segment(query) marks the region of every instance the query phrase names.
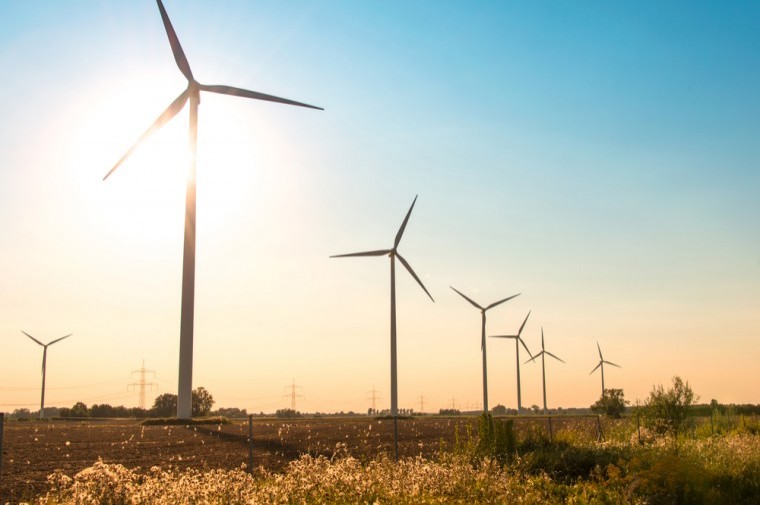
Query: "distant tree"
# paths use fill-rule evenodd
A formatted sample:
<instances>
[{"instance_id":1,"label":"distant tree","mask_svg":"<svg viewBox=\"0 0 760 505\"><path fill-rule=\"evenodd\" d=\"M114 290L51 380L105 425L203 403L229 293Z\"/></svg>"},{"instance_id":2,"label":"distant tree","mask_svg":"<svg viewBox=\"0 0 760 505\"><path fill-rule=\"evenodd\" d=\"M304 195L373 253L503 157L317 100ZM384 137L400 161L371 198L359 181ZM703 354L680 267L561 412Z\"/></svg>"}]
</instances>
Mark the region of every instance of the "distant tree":
<instances>
[{"instance_id":1,"label":"distant tree","mask_svg":"<svg viewBox=\"0 0 760 505\"><path fill-rule=\"evenodd\" d=\"M445 408L447 409L439 409L439 415L452 416L460 415L461 413L459 409L451 409Z\"/></svg>"},{"instance_id":2,"label":"distant tree","mask_svg":"<svg viewBox=\"0 0 760 505\"><path fill-rule=\"evenodd\" d=\"M713 414L718 413L720 409L720 405L718 401L716 399L712 399L710 403L710 408L711 414Z\"/></svg>"},{"instance_id":3,"label":"distant tree","mask_svg":"<svg viewBox=\"0 0 760 505\"><path fill-rule=\"evenodd\" d=\"M531 407L532 411L533 409L534 414L538 414L539 413L541 409L538 405L534 404Z\"/></svg>"},{"instance_id":4,"label":"distant tree","mask_svg":"<svg viewBox=\"0 0 760 505\"><path fill-rule=\"evenodd\" d=\"M624 394L622 389L605 389L602 396L600 398L595 404L591 405L591 410L594 412L600 413L610 417L620 418L625 411L626 406L629 402L624 399Z\"/></svg>"},{"instance_id":5,"label":"distant tree","mask_svg":"<svg viewBox=\"0 0 760 505\"><path fill-rule=\"evenodd\" d=\"M248 416L247 409L241 409L233 407L231 408L220 408L212 414L216 415L229 418L244 418Z\"/></svg>"},{"instance_id":6,"label":"distant tree","mask_svg":"<svg viewBox=\"0 0 760 505\"><path fill-rule=\"evenodd\" d=\"M177 395L169 393L164 393L155 398L154 404L151 410L151 415L158 417L170 417L176 414L177 408Z\"/></svg>"},{"instance_id":7,"label":"distant tree","mask_svg":"<svg viewBox=\"0 0 760 505\"><path fill-rule=\"evenodd\" d=\"M82 402L77 402L71 407L69 414L70 417L88 417L89 414L87 405Z\"/></svg>"},{"instance_id":8,"label":"distant tree","mask_svg":"<svg viewBox=\"0 0 760 505\"><path fill-rule=\"evenodd\" d=\"M10 417L17 419L27 419L31 418L31 414L32 415L30 410L26 408L22 408L20 409L16 409L11 413Z\"/></svg>"},{"instance_id":9,"label":"distant tree","mask_svg":"<svg viewBox=\"0 0 760 505\"><path fill-rule=\"evenodd\" d=\"M205 416L209 414L215 402L212 395L203 387L198 387L192 391L192 416ZM165 393L156 398L153 406L150 412L152 416L161 417L171 417L176 415L177 409L177 395Z\"/></svg>"},{"instance_id":10,"label":"distant tree","mask_svg":"<svg viewBox=\"0 0 760 505\"><path fill-rule=\"evenodd\" d=\"M143 419L149 417L150 411L143 408L137 407L129 409L127 417L133 417L139 419Z\"/></svg>"},{"instance_id":11,"label":"distant tree","mask_svg":"<svg viewBox=\"0 0 760 505\"><path fill-rule=\"evenodd\" d=\"M192 391L192 416L207 416L210 412L215 402L212 395L203 387L198 387Z\"/></svg>"},{"instance_id":12,"label":"distant tree","mask_svg":"<svg viewBox=\"0 0 760 505\"><path fill-rule=\"evenodd\" d=\"M662 385L654 386L644 406L644 413L645 423L657 433L676 435L686 428L689 417L690 408L699 398L690 387L688 381L684 382L679 376L672 378L672 386L666 390Z\"/></svg>"},{"instance_id":13,"label":"distant tree","mask_svg":"<svg viewBox=\"0 0 760 505\"><path fill-rule=\"evenodd\" d=\"M299 412L292 409L284 408L286 409L278 409L275 414L277 418L291 418L300 417L301 414Z\"/></svg>"},{"instance_id":14,"label":"distant tree","mask_svg":"<svg viewBox=\"0 0 760 505\"><path fill-rule=\"evenodd\" d=\"M492 415L506 415L507 413L507 409L504 405L498 404L492 408L491 411Z\"/></svg>"}]
</instances>

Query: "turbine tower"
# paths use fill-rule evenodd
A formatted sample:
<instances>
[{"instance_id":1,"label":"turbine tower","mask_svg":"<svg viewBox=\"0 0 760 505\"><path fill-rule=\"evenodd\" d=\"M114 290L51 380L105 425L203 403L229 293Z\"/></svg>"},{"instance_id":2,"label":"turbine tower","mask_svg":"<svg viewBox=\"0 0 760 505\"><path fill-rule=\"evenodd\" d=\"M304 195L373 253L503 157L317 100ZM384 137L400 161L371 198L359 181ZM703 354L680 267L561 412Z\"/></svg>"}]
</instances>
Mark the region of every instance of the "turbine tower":
<instances>
[{"instance_id":1,"label":"turbine tower","mask_svg":"<svg viewBox=\"0 0 760 505\"><path fill-rule=\"evenodd\" d=\"M486 335L486 312L490 309L495 307L513 298L517 297L520 293L493 303L485 307L481 306L458 290L452 286L449 287L453 290L481 312L482 327L481 336L482 365L483 373L483 409L484 413L488 413L488 398L487 375Z\"/></svg>"},{"instance_id":2,"label":"turbine tower","mask_svg":"<svg viewBox=\"0 0 760 505\"><path fill-rule=\"evenodd\" d=\"M46 344L44 344L29 334L22 330L22 333L32 340L38 344L43 347L42 372L42 382L41 401L39 414L39 418L42 419L44 418L44 406L45 392L46 370L46 356L48 347L62 340L71 336L72 334L67 335L54 340Z\"/></svg>"},{"instance_id":3,"label":"turbine tower","mask_svg":"<svg viewBox=\"0 0 760 505\"><path fill-rule=\"evenodd\" d=\"M104 181L121 165L144 140L174 117L189 100L190 105L189 124L190 164L187 183L184 237L180 339L177 415L178 419L190 419L192 415L192 378L195 275L196 187L195 175L196 169L198 107L202 91L267 101L322 110L321 108L274 96L224 85L208 85L199 83L194 77L187 59L161 0L156 0L177 66L188 82L187 88L171 103L137 141L103 178Z\"/></svg>"},{"instance_id":4,"label":"turbine tower","mask_svg":"<svg viewBox=\"0 0 760 505\"><path fill-rule=\"evenodd\" d=\"M519 344L522 344L525 349L532 358L533 356L522 339L521 334L529 317L531 312L529 311L518 332L516 335L500 335L488 336L492 338L506 338L515 340L516 350L516 360L517 382L517 397L518 415L522 412L521 401L521 392L520 369Z\"/></svg>"},{"instance_id":5,"label":"turbine tower","mask_svg":"<svg viewBox=\"0 0 760 505\"><path fill-rule=\"evenodd\" d=\"M546 389L545 366L545 354L563 363L565 363L562 359L549 352L545 350L544 344L544 340L543 327L541 329L541 351L534 356L529 360L524 363L534 362L537 357L541 355L542 369L543 399L543 409L544 413L547 413Z\"/></svg>"},{"instance_id":6,"label":"turbine tower","mask_svg":"<svg viewBox=\"0 0 760 505\"><path fill-rule=\"evenodd\" d=\"M397 233L392 248L388 249L329 256L332 258L343 257L377 256L390 256L390 307L390 356L391 378L391 413L394 419L394 438L395 458L398 459L398 428L397 424L398 408L397 379L396 340L396 307L395 284L395 259L397 258L422 288L433 302L433 298L405 259L398 253L397 249L416 201L417 195L414 200Z\"/></svg>"},{"instance_id":7,"label":"turbine tower","mask_svg":"<svg viewBox=\"0 0 760 505\"><path fill-rule=\"evenodd\" d=\"M591 371L589 375L594 374L592 373L601 367L601 375L602 393L603 397L605 389L604 380L604 364L606 364L621 368L623 368L614 363L604 360L600 346L597 341L597 344L600 360L596 367Z\"/></svg>"}]
</instances>

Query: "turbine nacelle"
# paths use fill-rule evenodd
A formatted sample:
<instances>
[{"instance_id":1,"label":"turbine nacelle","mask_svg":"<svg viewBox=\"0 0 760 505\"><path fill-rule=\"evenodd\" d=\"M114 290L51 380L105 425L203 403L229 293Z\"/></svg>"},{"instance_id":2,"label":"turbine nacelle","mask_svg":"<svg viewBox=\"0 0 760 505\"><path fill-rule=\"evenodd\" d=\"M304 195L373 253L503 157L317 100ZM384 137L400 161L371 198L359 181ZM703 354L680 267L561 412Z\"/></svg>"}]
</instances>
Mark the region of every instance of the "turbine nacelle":
<instances>
[{"instance_id":1,"label":"turbine nacelle","mask_svg":"<svg viewBox=\"0 0 760 505\"><path fill-rule=\"evenodd\" d=\"M534 357L530 351L525 343L521 337L521 334L524 328L531 313L530 310L519 329L517 335L490 335L489 338L495 338L516 339L518 344L522 344L529 356Z\"/></svg>"},{"instance_id":2,"label":"turbine nacelle","mask_svg":"<svg viewBox=\"0 0 760 505\"><path fill-rule=\"evenodd\" d=\"M158 6L177 67L188 81L188 86L163 112L103 178L104 181L121 165L144 140L178 114L191 96L199 99L200 91L229 95L321 110L324 110L319 107L271 95L225 85L208 85L199 83L194 77L188 61L161 0L157 0Z\"/></svg>"},{"instance_id":3,"label":"turbine nacelle","mask_svg":"<svg viewBox=\"0 0 760 505\"><path fill-rule=\"evenodd\" d=\"M398 231L394 240L394 246L390 249L386 249L335 255L331 255L330 258L351 257L378 256L387 256L391 258L397 258L433 302L435 301L422 282L409 264L397 250L412 211L417 199L416 195L411 206L404 219Z\"/></svg>"}]
</instances>

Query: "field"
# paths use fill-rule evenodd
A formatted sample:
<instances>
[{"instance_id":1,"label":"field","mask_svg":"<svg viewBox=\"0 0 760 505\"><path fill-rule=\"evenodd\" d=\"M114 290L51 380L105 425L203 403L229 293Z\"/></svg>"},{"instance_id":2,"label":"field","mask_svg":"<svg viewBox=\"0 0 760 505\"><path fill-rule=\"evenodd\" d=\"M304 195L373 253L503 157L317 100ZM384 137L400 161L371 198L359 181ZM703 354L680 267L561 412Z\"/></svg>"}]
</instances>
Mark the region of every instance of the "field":
<instances>
[{"instance_id":1,"label":"field","mask_svg":"<svg viewBox=\"0 0 760 505\"><path fill-rule=\"evenodd\" d=\"M92 502L136 503L214 501L314 501L447 502L498 501L517 492L525 502L557 501L651 503L698 502L721 503L726 495L734 502L751 503L760 491L760 444L757 436L742 432L713 437L702 431L682 440L655 440L639 445L635 422L604 420L602 426L607 440L599 442L596 418L553 418L553 440L549 440L546 419L518 419L515 425L516 444L505 461L478 440L478 418L429 418L399 419L400 464L392 463L393 421L363 418L277 420L260 418L254 421L254 466L258 467L255 479L240 470L248 460L247 423L191 426L143 426L133 421L6 422L0 486L0 504L42 497L53 485L52 502ZM81 472L75 487L70 478ZM109 495L118 491L122 499Z\"/></svg>"}]
</instances>

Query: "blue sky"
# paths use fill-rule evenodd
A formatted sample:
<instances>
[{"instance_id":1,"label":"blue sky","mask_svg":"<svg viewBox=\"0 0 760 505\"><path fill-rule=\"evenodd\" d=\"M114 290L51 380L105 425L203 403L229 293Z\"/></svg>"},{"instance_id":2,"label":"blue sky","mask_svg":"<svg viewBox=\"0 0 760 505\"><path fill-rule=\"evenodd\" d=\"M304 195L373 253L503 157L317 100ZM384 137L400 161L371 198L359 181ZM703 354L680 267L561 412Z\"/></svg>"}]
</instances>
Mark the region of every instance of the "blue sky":
<instances>
[{"instance_id":1,"label":"blue sky","mask_svg":"<svg viewBox=\"0 0 760 505\"><path fill-rule=\"evenodd\" d=\"M644 398L653 385L681 374L706 401L759 402L753 367L760 350L760 237L758 232L760 40L756 27L760 6L753 3L619 2L215 2L167 0L166 7L196 76L202 83L234 85L322 106L325 112L205 95L200 108L198 282L195 383L211 390L221 405L274 411L292 377L305 388L304 410L364 410L373 384L388 401L388 266L380 259L327 260L330 254L388 247L415 194L420 196L400 248L437 300L433 305L409 278L399 275L399 405L409 407L422 392L432 410L457 402L474 405L481 397L478 315L447 288L453 285L484 304L520 292L524 293L489 318L489 333L511 333L530 309L527 344L537 350L541 325L547 332L547 347L569 363L549 371L550 405L587 406L598 397L598 378L587 376L597 361L595 342L623 369L608 372L607 385L624 388L628 399ZM187 117L181 113L104 184L99 179L185 85L172 59L155 2L0 3L0 64L6 71L0 87L0 260L5 270L0 303L0 337L14 364L0 371L0 410L34 405L39 391L38 349L20 333L21 328L44 340L75 332L50 358L49 403L136 403L124 387L142 359L158 373L162 392L175 390L183 195L181 176ZM489 341L490 402L515 405L512 347ZM523 402L540 404L540 371L523 369Z\"/></svg>"}]
</instances>

